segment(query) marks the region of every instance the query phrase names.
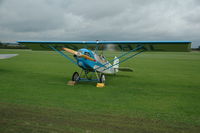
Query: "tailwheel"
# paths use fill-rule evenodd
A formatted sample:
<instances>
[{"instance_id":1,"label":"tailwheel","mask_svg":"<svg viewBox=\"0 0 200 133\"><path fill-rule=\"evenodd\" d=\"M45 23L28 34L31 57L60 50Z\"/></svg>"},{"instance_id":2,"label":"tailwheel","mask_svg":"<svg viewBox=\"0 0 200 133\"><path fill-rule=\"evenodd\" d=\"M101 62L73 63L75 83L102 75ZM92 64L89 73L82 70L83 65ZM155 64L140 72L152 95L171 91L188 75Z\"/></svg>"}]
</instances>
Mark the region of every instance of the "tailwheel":
<instances>
[{"instance_id":1,"label":"tailwheel","mask_svg":"<svg viewBox=\"0 0 200 133\"><path fill-rule=\"evenodd\" d=\"M79 73L78 72L74 72L72 76L72 81L78 82L80 79Z\"/></svg>"}]
</instances>

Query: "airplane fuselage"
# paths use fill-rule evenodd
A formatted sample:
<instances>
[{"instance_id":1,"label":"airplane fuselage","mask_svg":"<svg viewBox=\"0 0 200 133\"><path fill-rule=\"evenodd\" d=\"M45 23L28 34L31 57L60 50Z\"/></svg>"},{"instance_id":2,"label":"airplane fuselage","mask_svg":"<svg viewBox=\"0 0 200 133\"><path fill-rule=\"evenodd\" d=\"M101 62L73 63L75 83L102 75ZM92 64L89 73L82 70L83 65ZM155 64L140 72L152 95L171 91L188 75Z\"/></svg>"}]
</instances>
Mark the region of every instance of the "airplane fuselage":
<instances>
[{"instance_id":1,"label":"airplane fuselage","mask_svg":"<svg viewBox=\"0 0 200 133\"><path fill-rule=\"evenodd\" d=\"M92 61L82 57L75 56L75 58L77 61L78 66L85 70L92 71L97 71L103 73L107 73L111 74L117 72L114 70L115 69L109 66L113 66L102 56L97 55L96 53L90 50L83 48L84 49L79 49L78 52L84 55L86 55L94 59L94 61ZM109 67L110 67L109 69L105 69Z\"/></svg>"}]
</instances>

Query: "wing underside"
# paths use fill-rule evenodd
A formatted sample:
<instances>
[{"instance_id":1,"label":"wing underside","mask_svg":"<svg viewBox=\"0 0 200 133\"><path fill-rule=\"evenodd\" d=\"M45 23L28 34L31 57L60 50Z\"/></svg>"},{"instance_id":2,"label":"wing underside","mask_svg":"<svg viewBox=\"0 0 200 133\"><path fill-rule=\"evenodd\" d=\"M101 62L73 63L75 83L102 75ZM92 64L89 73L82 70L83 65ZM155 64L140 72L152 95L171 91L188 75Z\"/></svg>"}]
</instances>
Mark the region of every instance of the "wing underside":
<instances>
[{"instance_id":1,"label":"wing underside","mask_svg":"<svg viewBox=\"0 0 200 133\"><path fill-rule=\"evenodd\" d=\"M107 49L105 48L109 45L113 45L114 47L114 49L119 50L128 51L134 49L139 46L143 46L144 49L148 51L172 51L176 52L181 51L190 51L191 46L191 42L189 41L54 41L50 42L42 41L19 41L18 43L27 47L33 50L52 50L49 46L53 47L57 49L60 49L64 47L72 49L77 50L81 48L94 49L98 48L99 49Z\"/></svg>"}]
</instances>

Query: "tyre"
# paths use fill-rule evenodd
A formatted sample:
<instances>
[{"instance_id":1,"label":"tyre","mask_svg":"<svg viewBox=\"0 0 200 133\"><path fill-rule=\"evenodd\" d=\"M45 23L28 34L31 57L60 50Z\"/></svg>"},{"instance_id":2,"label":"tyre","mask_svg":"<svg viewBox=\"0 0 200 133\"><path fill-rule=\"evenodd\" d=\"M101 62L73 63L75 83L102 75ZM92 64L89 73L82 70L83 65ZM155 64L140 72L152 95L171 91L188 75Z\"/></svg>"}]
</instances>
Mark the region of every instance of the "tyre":
<instances>
[{"instance_id":1,"label":"tyre","mask_svg":"<svg viewBox=\"0 0 200 133\"><path fill-rule=\"evenodd\" d=\"M78 72L74 72L72 76L72 81L74 81L78 82L80 79L79 73Z\"/></svg>"},{"instance_id":2,"label":"tyre","mask_svg":"<svg viewBox=\"0 0 200 133\"><path fill-rule=\"evenodd\" d=\"M101 83L105 83L105 79L106 81L105 77L105 76L106 75L102 74L100 76L99 82Z\"/></svg>"}]
</instances>

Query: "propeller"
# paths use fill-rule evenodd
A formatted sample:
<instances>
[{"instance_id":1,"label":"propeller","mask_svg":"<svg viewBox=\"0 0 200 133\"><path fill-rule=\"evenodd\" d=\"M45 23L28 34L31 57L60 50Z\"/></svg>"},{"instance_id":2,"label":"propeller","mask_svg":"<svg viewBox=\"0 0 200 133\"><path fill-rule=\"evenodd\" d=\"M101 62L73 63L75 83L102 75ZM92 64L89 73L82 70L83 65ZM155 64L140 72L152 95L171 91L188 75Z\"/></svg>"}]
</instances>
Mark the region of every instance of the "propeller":
<instances>
[{"instance_id":1,"label":"propeller","mask_svg":"<svg viewBox=\"0 0 200 133\"><path fill-rule=\"evenodd\" d=\"M64 48L62 49L68 52L77 56L85 58L92 61L96 62L96 60L92 58L87 55L85 55L80 52L78 52L68 48Z\"/></svg>"}]
</instances>

